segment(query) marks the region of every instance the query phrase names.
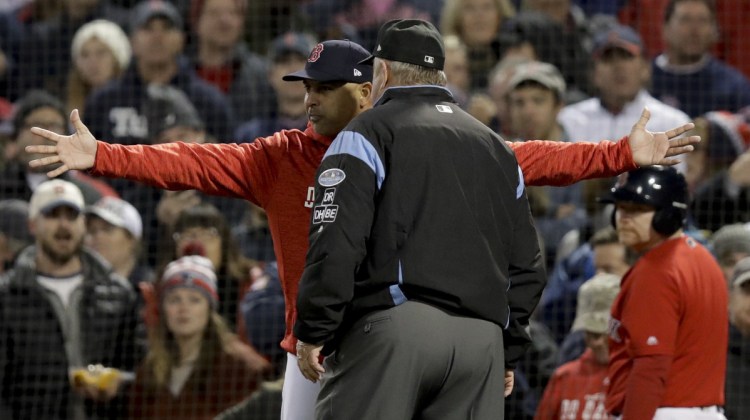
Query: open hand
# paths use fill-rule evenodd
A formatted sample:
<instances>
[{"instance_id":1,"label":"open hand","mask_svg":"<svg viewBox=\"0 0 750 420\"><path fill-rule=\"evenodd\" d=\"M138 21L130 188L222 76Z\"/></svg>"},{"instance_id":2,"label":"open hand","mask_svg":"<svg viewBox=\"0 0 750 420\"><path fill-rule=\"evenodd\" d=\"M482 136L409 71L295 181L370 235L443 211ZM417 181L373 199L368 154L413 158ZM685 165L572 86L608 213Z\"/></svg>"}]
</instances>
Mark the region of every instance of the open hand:
<instances>
[{"instance_id":1,"label":"open hand","mask_svg":"<svg viewBox=\"0 0 750 420\"><path fill-rule=\"evenodd\" d=\"M692 136L678 137L694 128L694 124L690 123L677 127L665 132L649 132L645 127L650 118L650 111L645 107L641 116L634 126L628 138L632 153L634 162L639 166L658 165L664 165L669 166L677 164L681 161L673 157L693 150L693 145L701 141L700 136Z\"/></svg>"},{"instance_id":2,"label":"open hand","mask_svg":"<svg viewBox=\"0 0 750 420\"><path fill-rule=\"evenodd\" d=\"M50 155L29 162L30 167L39 167L52 164L63 163L59 167L47 173L50 178L58 176L69 170L85 170L94 166L97 148L96 140L81 120L77 109L70 114L70 120L76 132L68 137L37 127L32 127L30 131L34 134L56 143L55 145L39 145L27 146L25 150L29 153L43 154Z\"/></svg>"}]
</instances>

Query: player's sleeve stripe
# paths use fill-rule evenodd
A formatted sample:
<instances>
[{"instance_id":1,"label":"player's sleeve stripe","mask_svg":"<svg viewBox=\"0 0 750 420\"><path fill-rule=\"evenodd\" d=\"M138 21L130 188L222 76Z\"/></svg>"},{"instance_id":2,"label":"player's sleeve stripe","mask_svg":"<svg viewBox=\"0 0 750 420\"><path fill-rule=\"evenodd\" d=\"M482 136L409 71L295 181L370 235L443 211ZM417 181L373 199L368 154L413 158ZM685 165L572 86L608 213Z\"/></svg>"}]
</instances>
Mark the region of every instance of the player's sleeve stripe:
<instances>
[{"instance_id":1,"label":"player's sleeve stripe","mask_svg":"<svg viewBox=\"0 0 750 420\"><path fill-rule=\"evenodd\" d=\"M352 131L342 131L337 136L324 155L324 159L330 156L341 154L347 154L359 159L369 166L376 176L378 189L380 189L385 177L385 171L384 166L377 152L374 147L362 134Z\"/></svg>"}]
</instances>

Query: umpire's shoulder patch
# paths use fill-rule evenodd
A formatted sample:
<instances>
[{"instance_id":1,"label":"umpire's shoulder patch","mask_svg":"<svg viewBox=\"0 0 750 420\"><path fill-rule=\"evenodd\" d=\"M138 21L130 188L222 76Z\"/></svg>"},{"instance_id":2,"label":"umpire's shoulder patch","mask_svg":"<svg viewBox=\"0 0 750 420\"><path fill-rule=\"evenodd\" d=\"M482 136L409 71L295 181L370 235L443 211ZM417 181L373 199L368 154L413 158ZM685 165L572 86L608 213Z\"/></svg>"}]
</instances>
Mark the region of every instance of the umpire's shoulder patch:
<instances>
[{"instance_id":1,"label":"umpire's shoulder patch","mask_svg":"<svg viewBox=\"0 0 750 420\"><path fill-rule=\"evenodd\" d=\"M336 168L332 168L324 171L319 175L318 182L321 186L326 187L331 187L340 184L345 179L346 175L344 171L340 169Z\"/></svg>"}]
</instances>

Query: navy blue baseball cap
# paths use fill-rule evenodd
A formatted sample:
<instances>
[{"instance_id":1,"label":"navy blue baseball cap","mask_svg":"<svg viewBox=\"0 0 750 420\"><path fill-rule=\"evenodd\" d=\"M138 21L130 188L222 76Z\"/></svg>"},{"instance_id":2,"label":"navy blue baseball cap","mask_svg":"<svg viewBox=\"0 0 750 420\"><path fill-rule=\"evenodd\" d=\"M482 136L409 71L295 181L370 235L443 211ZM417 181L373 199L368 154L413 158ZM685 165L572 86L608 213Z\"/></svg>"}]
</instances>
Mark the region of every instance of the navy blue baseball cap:
<instances>
[{"instance_id":1,"label":"navy blue baseball cap","mask_svg":"<svg viewBox=\"0 0 750 420\"><path fill-rule=\"evenodd\" d=\"M308 57L310 53L315 46L317 41L311 36L307 34L299 32L287 32L274 39L269 50L269 57L272 61L276 61L281 57L289 53L296 54L303 58Z\"/></svg>"},{"instance_id":2,"label":"navy blue baseball cap","mask_svg":"<svg viewBox=\"0 0 750 420\"><path fill-rule=\"evenodd\" d=\"M357 83L372 82L372 63L360 63L370 55L365 48L349 40L329 40L316 45L310 53L304 69L284 76L282 79L286 81L312 80L320 82L340 82Z\"/></svg>"},{"instance_id":3,"label":"navy blue baseball cap","mask_svg":"<svg viewBox=\"0 0 750 420\"><path fill-rule=\"evenodd\" d=\"M183 29L183 20L177 8L169 2L160 0L144 0L137 4L132 11L131 22L131 30L139 29L147 24L151 19L158 18L163 18L175 27L181 30Z\"/></svg>"},{"instance_id":4,"label":"navy blue baseball cap","mask_svg":"<svg viewBox=\"0 0 750 420\"><path fill-rule=\"evenodd\" d=\"M387 22L380 28L377 39L377 45L372 54L364 62L371 63L375 57L400 62L412 64L434 69L443 70L445 59L445 50L441 34L432 23L418 19L398 19Z\"/></svg>"},{"instance_id":5,"label":"navy blue baseball cap","mask_svg":"<svg viewBox=\"0 0 750 420\"><path fill-rule=\"evenodd\" d=\"M618 48L626 51L635 56L640 56L643 52L643 44L641 39L634 29L628 26L616 24L595 35L593 43L593 54L594 58L598 58L607 50L613 48Z\"/></svg>"}]
</instances>

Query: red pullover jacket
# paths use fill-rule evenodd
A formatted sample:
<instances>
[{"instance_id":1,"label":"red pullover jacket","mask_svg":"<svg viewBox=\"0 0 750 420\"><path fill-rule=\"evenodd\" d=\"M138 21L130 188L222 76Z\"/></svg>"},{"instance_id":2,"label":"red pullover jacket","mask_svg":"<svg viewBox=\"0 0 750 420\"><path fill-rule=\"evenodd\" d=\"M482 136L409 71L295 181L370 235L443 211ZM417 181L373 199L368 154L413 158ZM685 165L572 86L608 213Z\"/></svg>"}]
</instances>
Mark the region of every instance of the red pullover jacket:
<instances>
[{"instance_id":1,"label":"red pullover jacket","mask_svg":"<svg viewBox=\"0 0 750 420\"><path fill-rule=\"evenodd\" d=\"M305 131L284 130L251 143L237 144L189 144L181 142L149 146L143 145L128 146L99 142L94 166L90 171L93 175L134 180L163 189L176 190L196 189L207 194L243 198L261 207L266 211L276 254L286 307L286 334L280 346L289 353L296 354L296 340L292 333L296 315L296 303L299 280L303 272L308 244L308 233L314 196L315 175L322 158L334 138L318 135L309 124ZM617 142L603 141L599 143L540 141L508 142L515 153L527 186L565 186L584 179L612 176L637 168L626 137Z\"/></svg>"}]
</instances>

